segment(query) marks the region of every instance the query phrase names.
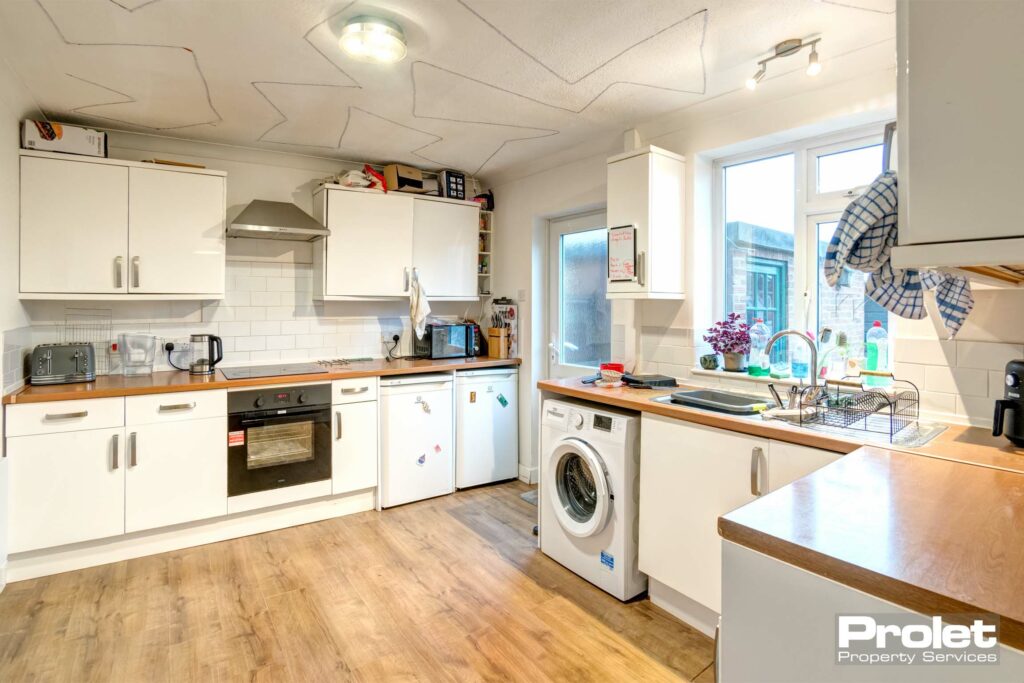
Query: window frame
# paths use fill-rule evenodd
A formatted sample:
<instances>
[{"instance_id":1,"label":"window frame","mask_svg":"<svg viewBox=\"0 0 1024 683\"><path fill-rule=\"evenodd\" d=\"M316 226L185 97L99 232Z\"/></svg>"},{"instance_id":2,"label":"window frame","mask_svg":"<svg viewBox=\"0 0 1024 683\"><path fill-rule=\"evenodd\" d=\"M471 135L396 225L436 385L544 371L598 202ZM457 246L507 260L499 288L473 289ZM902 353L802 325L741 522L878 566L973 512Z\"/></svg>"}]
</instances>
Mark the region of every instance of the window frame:
<instances>
[{"instance_id":1,"label":"window frame","mask_svg":"<svg viewBox=\"0 0 1024 683\"><path fill-rule=\"evenodd\" d=\"M789 322L791 328L817 331L817 235L811 226L815 217L842 212L849 203L862 192L863 188L821 194L817 192L817 160L819 156L858 149L882 142L883 134L878 124L850 129L839 133L809 138L715 159L712 165L712 294L714 298L711 310L716 321L725 317L725 169L731 166L789 154L794 154L794 288L789 294L790 301L794 303L794 313Z\"/></svg>"}]
</instances>

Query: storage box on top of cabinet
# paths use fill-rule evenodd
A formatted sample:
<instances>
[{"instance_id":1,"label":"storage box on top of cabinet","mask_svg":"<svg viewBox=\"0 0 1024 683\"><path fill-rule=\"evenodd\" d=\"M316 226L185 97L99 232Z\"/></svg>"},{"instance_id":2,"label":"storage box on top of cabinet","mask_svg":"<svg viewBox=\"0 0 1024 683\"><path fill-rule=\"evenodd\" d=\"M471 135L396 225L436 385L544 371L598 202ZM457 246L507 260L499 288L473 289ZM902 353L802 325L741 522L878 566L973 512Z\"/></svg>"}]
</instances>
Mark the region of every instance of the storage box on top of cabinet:
<instances>
[{"instance_id":1,"label":"storage box on top of cabinet","mask_svg":"<svg viewBox=\"0 0 1024 683\"><path fill-rule=\"evenodd\" d=\"M684 213L685 158L654 146L650 146L608 158L608 199L607 218L610 231L608 281L607 298L636 299L683 299ZM620 259L614 267L612 259Z\"/></svg>"},{"instance_id":2,"label":"storage box on top of cabinet","mask_svg":"<svg viewBox=\"0 0 1024 683\"><path fill-rule=\"evenodd\" d=\"M221 171L157 165L147 163L21 151L20 299L138 300L143 299L223 299L225 287L225 245L226 173Z\"/></svg>"},{"instance_id":3,"label":"storage box on top of cabinet","mask_svg":"<svg viewBox=\"0 0 1024 683\"><path fill-rule=\"evenodd\" d=\"M321 300L376 299L408 296L414 272L431 300L478 300L477 272L479 205L474 202L344 187L329 184L318 188L314 195L314 216L331 230L331 236L314 246L314 297Z\"/></svg>"}]
</instances>

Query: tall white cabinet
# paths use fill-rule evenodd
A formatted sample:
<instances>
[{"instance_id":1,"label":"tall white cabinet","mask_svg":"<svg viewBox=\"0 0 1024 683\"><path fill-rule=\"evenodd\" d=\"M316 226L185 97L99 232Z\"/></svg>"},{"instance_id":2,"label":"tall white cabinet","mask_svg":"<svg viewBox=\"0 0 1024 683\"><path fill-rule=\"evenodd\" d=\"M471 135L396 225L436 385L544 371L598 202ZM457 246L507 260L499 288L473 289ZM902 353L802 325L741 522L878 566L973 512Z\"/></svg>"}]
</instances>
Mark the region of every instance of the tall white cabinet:
<instances>
[{"instance_id":1,"label":"tall white cabinet","mask_svg":"<svg viewBox=\"0 0 1024 683\"><path fill-rule=\"evenodd\" d=\"M683 299L685 161L683 157L656 147L650 146L609 158L607 166L608 180L608 196L607 219L609 229L631 226L634 230L630 257L634 260L633 277L629 279L612 278L610 268L607 289L607 298L640 299Z\"/></svg>"},{"instance_id":2,"label":"tall white cabinet","mask_svg":"<svg viewBox=\"0 0 1024 683\"><path fill-rule=\"evenodd\" d=\"M226 174L220 171L158 166L145 163L23 151L21 155L20 297L24 299L141 299L150 298L223 299L225 286L225 248Z\"/></svg>"},{"instance_id":3,"label":"tall white cabinet","mask_svg":"<svg viewBox=\"0 0 1024 683\"><path fill-rule=\"evenodd\" d=\"M396 192L390 193L325 184L314 194L314 216L330 229L331 235L314 246L314 295L322 300L398 298L408 296L414 272L431 300L478 300L477 265L479 217L479 204L435 197L422 197Z\"/></svg>"}]
</instances>

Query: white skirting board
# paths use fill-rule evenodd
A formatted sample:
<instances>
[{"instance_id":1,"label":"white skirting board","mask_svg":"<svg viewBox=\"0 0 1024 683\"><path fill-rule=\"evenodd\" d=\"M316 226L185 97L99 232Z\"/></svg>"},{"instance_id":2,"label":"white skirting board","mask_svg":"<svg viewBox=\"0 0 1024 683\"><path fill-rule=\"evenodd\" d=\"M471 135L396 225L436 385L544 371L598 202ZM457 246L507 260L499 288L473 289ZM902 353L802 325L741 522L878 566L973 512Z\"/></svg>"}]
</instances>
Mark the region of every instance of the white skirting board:
<instances>
[{"instance_id":1,"label":"white skirting board","mask_svg":"<svg viewBox=\"0 0 1024 683\"><path fill-rule=\"evenodd\" d=\"M537 472L538 468L534 467L532 468L526 467L520 464L519 467L519 480L527 484L532 485L538 483Z\"/></svg>"},{"instance_id":2,"label":"white skirting board","mask_svg":"<svg viewBox=\"0 0 1024 683\"><path fill-rule=\"evenodd\" d=\"M648 594L651 602L678 619L713 638L720 616L712 610L673 589L668 586L649 577Z\"/></svg>"},{"instance_id":3,"label":"white skirting board","mask_svg":"<svg viewBox=\"0 0 1024 683\"><path fill-rule=\"evenodd\" d=\"M13 555L9 557L6 569L6 580L13 582L221 541L371 510L375 508L376 488L335 497L327 497L236 514L188 524Z\"/></svg>"}]
</instances>

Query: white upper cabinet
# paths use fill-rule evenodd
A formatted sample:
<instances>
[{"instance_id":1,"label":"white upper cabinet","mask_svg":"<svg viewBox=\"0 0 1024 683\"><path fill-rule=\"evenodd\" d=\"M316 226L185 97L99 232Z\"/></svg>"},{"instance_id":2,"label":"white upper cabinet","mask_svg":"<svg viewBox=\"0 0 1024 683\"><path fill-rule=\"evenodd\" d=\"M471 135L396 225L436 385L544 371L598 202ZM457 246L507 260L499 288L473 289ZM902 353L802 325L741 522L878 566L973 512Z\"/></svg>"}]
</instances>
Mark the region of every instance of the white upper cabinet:
<instances>
[{"instance_id":1,"label":"white upper cabinet","mask_svg":"<svg viewBox=\"0 0 1024 683\"><path fill-rule=\"evenodd\" d=\"M472 203L436 198L423 198L397 192L382 192L329 186L318 189L314 198L314 216L331 230L330 236L314 247L315 296L322 299L369 299L407 297L414 267L429 298L433 299L466 300L478 298L476 269L480 207Z\"/></svg>"},{"instance_id":2,"label":"white upper cabinet","mask_svg":"<svg viewBox=\"0 0 1024 683\"><path fill-rule=\"evenodd\" d=\"M942 0L900 2L897 6L898 44L898 134L900 214L899 239L900 246L948 242L1024 237L1024 205L1020 200L1022 184L1019 165L1024 157L1024 137L1019 118L1024 105L1024 40L1024 3L977 0L970 2Z\"/></svg>"},{"instance_id":3,"label":"white upper cabinet","mask_svg":"<svg viewBox=\"0 0 1024 683\"><path fill-rule=\"evenodd\" d=\"M629 277L612 279L609 269L608 298L643 299L683 299L684 199L685 162L683 157L655 147L647 147L610 158L608 162L608 200L607 217L609 230L631 225L635 230L631 241L625 231L613 231L608 257L632 260ZM619 242L615 236L628 238Z\"/></svg>"},{"instance_id":4,"label":"white upper cabinet","mask_svg":"<svg viewBox=\"0 0 1024 683\"><path fill-rule=\"evenodd\" d=\"M129 173L129 292L152 294L223 294L225 273L225 179L221 176L154 169L130 168Z\"/></svg>"},{"instance_id":5,"label":"white upper cabinet","mask_svg":"<svg viewBox=\"0 0 1024 683\"><path fill-rule=\"evenodd\" d=\"M437 201L418 197L414 202L413 264L417 271L419 279L429 298L434 299L454 299L469 300L478 298L476 263L479 246L479 206L475 205Z\"/></svg>"},{"instance_id":6,"label":"white upper cabinet","mask_svg":"<svg viewBox=\"0 0 1024 683\"><path fill-rule=\"evenodd\" d=\"M331 236L322 241L322 246L314 248L317 284L322 286L323 297L391 297L407 295L412 264L413 197L406 195L331 189L321 191L315 203L315 214L331 231Z\"/></svg>"},{"instance_id":7,"label":"white upper cabinet","mask_svg":"<svg viewBox=\"0 0 1024 683\"><path fill-rule=\"evenodd\" d=\"M21 161L21 246L20 289L22 293L65 293L122 294L127 292L128 226L129 212L129 168L70 160L62 160L22 156Z\"/></svg>"},{"instance_id":8,"label":"white upper cabinet","mask_svg":"<svg viewBox=\"0 0 1024 683\"><path fill-rule=\"evenodd\" d=\"M68 159L53 153L21 152L20 298L77 299L216 299L224 296L226 180L224 172L155 168L152 164L104 159Z\"/></svg>"}]
</instances>

